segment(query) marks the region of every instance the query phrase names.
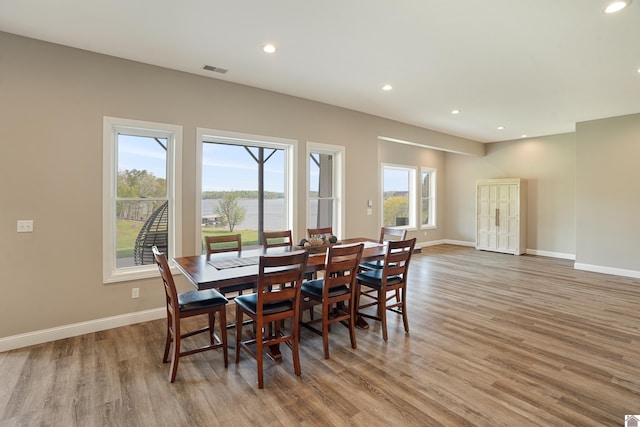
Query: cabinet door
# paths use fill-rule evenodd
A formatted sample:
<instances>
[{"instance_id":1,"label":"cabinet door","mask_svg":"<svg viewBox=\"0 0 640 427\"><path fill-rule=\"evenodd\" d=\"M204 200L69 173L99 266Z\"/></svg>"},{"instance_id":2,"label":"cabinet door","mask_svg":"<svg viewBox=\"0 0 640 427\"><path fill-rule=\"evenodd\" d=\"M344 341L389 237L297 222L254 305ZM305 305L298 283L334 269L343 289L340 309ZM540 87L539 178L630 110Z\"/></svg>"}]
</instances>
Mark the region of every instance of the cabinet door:
<instances>
[{"instance_id":1,"label":"cabinet door","mask_svg":"<svg viewBox=\"0 0 640 427\"><path fill-rule=\"evenodd\" d=\"M477 189L477 247L484 249L497 249L497 237L496 216L497 189L495 185L479 185Z\"/></svg>"},{"instance_id":2,"label":"cabinet door","mask_svg":"<svg viewBox=\"0 0 640 427\"><path fill-rule=\"evenodd\" d=\"M514 252L518 250L519 224L519 187L515 184L503 184L497 186L498 225L497 230L497 251Z\"/></svg>"}]
</instances>

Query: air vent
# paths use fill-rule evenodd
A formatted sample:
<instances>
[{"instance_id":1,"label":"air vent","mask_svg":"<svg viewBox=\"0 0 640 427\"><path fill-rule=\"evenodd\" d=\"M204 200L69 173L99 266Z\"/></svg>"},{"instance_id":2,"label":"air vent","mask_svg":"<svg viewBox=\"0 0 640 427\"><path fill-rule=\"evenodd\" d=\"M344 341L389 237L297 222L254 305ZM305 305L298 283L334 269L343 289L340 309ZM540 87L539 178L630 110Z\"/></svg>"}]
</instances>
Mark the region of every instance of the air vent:
<instances>
[{"instance_id":1,"label":"air vent","mask_svg":"<svg viewBox=\"0 0 640 427\"><path fill-rule=\"evenodd\" d=\"M202 68L205 70L219 73L223 74L227 73L227 71L229 70L218 67L207 65L206 65Z\"/></svg>"}]
</instances>

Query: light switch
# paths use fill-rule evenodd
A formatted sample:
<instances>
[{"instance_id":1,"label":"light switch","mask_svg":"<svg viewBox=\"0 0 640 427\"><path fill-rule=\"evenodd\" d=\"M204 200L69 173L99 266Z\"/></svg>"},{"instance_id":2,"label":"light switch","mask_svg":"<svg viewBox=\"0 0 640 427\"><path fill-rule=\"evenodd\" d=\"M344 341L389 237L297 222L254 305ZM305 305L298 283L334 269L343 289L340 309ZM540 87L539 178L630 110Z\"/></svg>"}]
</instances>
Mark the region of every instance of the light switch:
<instances>
[{"instance_id":1,"label":"light switch","mask_svg":"<svg viewBox=\"0 0 640 427\"><path fill-rule=\"evenodd\" d=\"M367 215L372 215L372 208L368 208L367 211Z\"/></svg>"},{"instance_id":2,"label":"light switch","mask_svg":"<svg viewBox=\"0 0 640 427\"><path fill-rule=\"evenodd\" d=\"M20 233L29 233L33 232L33 220L18 220L17 223L17 232Z\"/></svg>"},{"instance_id":3,"label":"light switch","mask_svg":"<svg viewBox=\"0 0 640 427\"><path fill-rule=\"evenodd\" d=\"M373 202L370 198L367 202L367 206L370 207L374 206L373 205Z\"/></svg>"}]
</instances>

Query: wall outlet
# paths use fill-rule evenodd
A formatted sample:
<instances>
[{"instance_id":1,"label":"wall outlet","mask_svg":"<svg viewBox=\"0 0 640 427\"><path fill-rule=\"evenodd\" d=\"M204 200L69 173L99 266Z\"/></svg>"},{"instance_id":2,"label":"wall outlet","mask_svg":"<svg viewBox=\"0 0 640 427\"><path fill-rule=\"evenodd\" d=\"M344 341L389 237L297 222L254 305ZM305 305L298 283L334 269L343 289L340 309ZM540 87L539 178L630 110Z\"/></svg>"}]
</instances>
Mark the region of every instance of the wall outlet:
<instances>
[{"instance_id":1,"label":"wall outlet","mask_svg":"<svg viewBox=\"0 0 640 427\"><path fill-rule=\"evenodd\" d=\"M132 288L131 297L134 299L139 298L139 288Z\"/></svg>"},{"instance_id":2,"label":"wall outlet","mask_svg":"<svg viewBox=\"0 0 640 427\"><path fill-rule=\"evenodd\" d=\"M33 220L18 220L17 223L17 232L20 233L29 233L33 232Z\"/></svg>"}]
</instances>

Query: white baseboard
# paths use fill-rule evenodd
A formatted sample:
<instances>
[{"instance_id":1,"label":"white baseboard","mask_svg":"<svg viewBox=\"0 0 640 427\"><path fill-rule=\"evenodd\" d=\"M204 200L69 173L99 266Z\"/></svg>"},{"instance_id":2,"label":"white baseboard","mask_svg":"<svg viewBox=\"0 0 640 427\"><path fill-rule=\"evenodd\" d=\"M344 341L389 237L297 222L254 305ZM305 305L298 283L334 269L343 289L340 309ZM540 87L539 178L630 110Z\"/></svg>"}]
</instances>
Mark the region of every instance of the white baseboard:
<instances>
[{"instance_id":1,"label":"white baseboard","mask_svg":"<svg viewBox=\"0 0 640 427\"><path fill-rule=\"evenodd\" d=\"M477 242L473 241L473 242L454 240L446 239L441 242L444 244L449 244L461 246L475 247Z\"/></svg>"},{"instance_id":2,"label":"white baseboard","mask_svg":"<svg viewBox=\"0 0 640 427\"><path fill-rule=\"evenodd\" d=\"M575 254L563 253L531 249L526 249L526 254L533 255L549 257L557 258L562 259L575 260Z\"/></svg>"},{"instance_id":3,"label":"white baseboard","mask_svg":"<svg viewBox=\"0 0 640 427\"><path fill-rule=\"evenodd\" d=\"M627 277L634 278L640 278L640 271L623 269L595 265L580 263L574 263L574 269L607 274Z\"/></svg>"},{"instance_id":4,"label":"white baseboard","mask_svg":"<svg viewBox=\"0 0 640 427\"><path fill-rule=\"evenodd\" d=\"M166 307L153 309L104 318L57 327L1 338L0 339L0 352L6 351L56 340L109 329L162 318L166 317Z\"/></svg>"}]
</instances>

